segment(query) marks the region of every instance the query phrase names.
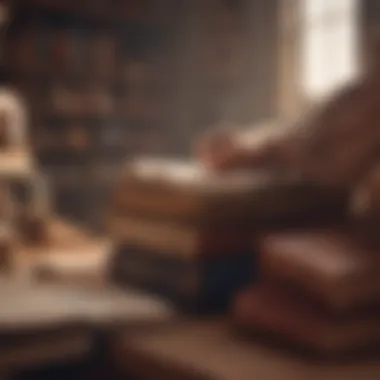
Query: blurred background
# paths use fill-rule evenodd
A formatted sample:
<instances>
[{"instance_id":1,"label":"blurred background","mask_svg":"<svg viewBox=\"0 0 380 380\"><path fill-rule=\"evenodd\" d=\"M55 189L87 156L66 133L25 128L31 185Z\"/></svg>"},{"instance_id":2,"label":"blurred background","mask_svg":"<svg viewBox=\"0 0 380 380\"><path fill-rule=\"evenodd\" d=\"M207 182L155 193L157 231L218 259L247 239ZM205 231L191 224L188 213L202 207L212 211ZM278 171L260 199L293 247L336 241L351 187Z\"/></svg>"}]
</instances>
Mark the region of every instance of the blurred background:
<instances>
[{"instance_id":1,"label":"blurred background","mask_svg":"<svg viewBox=\"0 0 380 380\"><path fill-rule=\"evenodd\" d=\"M31 144L41 166L52 182L57 200L56 208L65 216L97 227L101 227L104 202L121 165L127 157L138 154L161 155L189 155L192 141L210 126L221 124L246 125L262 119L291 117L304 107L357 75L363 64L371 33L376 33L376 23L380 5L375 0L202 0L112 0L10 0L2 2L3 15L2 66L11 84L25 99L30 117L29 130Z\"/></svg>"},{"instance_id":2,"label":"blurred background","mask_svg":"<svg viewBox=\"0 0 380 380\"><path fill-rule=\"evenodd\" d=\"M126 197L125 218L117 233L137 234L127 242L103 240L111 191L115 188L128 158L143 155L158 157L191 157L193 142L211 127L237 128L257 125L264 120L290 120L363 73L371 56L379 54L380 0L0 0L0 148L6 146L1 141L4 130L3 109L10 108L8 129L15 127L15 135L22 133L25 112L27 142L0 151L0 177L7 184L16 178L33 189L32 210L16 205L13 210L3 211L16 191L10 186L4 193L0 185L0 270L4 261L20 256L20 266L34 281L17 286L5 281L0 285L0 337L6 344L0 347L0 378L31 379L57 378L60 370L38 376L12 377L22 366L11 349L25 349L26 342L35 344L25 355L27 367L36 357L34 346L40 349L38 332L43 332L50 319L60 323L65 320L67 330L60 329L54 344L63 342L76 317L80 332L86 318L90 326L84 330L90 336L76 352L87 359L79 367L87 374L82 376L77 367L72 370L79 379L119 378L110 376L110 344L116 338L127 341L115 328L117 318L131 321L129 333L134 329L136 320L167 320L171 311L149 299L140 298L127 290L120 295L106 288L109 267L134 272L149 283L151 277L192 302L204 294L212 300L220 293L232 298L240 285L241 273L246 273L244 286L254 280L260 259L253 242L263 231L239 226L227 215L225 229L220 229L218 207L210 208L216 227L202 222L191 224L183 214L200 212L196 202L187 207L185 198L200 194L190 191L177 202L169 191L156 195L154 178L151 192L132 180L118 192ZM203 369L211 363L223 374L218 379L246 380L247 376L225 376L220 362L226 357L226 370L246 368L235 363L240 356L256 366L263 361L262 380L289 378L285 376L266 377L274 359L279 365L278 376L284 367L292 373L294 366L265 354L252 356L228 339L226 326L218 330L202 325L197 338L189 328L179 339L183 357L201 361ZM120 351L116 361L129 372L134 365L147 375L127 378L157 379L154 369L126 354L124 343L116 343ZM360 257L346 264L339 251L337 265L332 247L332 266L327 253L326 273L344 272L345 268L370 268L378 295L378 276L371 264L361 266ZM178 355L174 339L153 341L153 352L162 350L156 342L169 342L169 358ZM121 257L133 258L125 267L110 255L118 242ZM216 352L222 338L226 341L223 353L204 365L208 354ZM199 349L204 335L210 333L216 347ZM53 337L48 339L41 358L52 354ZM302 365L300 380L339 377L307 376ZM317 242L315 268L319 268L319 250L326 252ZM23 168L15 168L21 150L24 154ZM276 312L271 310L261 319L271 321ZM208 245L228 256L210 254ZM17 107L6 99L12 95L20 103ZM350 290L355 295L355 285L349 272ZM74 283L87 285L86 291L75 288ZM136 261L128 251L137 247L143 248L135 252ZM299 198L302 207L303 197L290 193L291 200ZM33 331L24 340L20 338L29 328ZM57 351L55 360L60 361L64 355ZM70 371L60 378L73 378ZM31 156L37 165L27 165ZM168 242L177 248L162 248ZM41 280L49 286L34 285ZM2 232L3 223L9 233Z\"/></svg>"}]
</instances>

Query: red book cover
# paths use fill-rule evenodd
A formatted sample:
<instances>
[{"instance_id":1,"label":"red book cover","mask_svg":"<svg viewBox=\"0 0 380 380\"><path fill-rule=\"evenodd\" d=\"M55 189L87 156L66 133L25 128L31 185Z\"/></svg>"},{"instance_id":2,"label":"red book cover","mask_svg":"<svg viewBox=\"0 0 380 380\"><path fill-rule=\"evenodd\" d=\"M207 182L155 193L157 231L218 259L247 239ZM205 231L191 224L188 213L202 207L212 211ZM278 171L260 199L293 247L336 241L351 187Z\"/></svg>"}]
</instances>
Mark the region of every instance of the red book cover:
<instances>
[{"instance_id":1,"label":"red book cover","mask_svg":"<svg viewBox=\"0 0 380 380\"><path fill-rule=\"evenodd\" d=\"M309 230L269 234L262 238L259 247L261 265L264 276L283 281L301 289L306 292L321 299L332 308L338 310L348 310L380 299L380 279L378 275L378 270L380 266L380 257L377 252L360 247L352 238L349 233L335 229L329 230Z\"/></svg>"},{"instance_id":2,"label":"red book cover","mask_svg":"<svg viewBox=\"0 0 380 380\"><path fill-rule=\"evenodd\" d=\"M315 351L336 354L364 349L380 342L380 312L357 314L351 316L336 318L331 314L324 310L307 298L299 297L285 291L281 288L265 283L251 288L238 296L234 305L233 314L235 323L239 328L248 333L255 332L266 333L275 338L279 338L281 341L306 347Z\"/></svg>"}]
</instances>

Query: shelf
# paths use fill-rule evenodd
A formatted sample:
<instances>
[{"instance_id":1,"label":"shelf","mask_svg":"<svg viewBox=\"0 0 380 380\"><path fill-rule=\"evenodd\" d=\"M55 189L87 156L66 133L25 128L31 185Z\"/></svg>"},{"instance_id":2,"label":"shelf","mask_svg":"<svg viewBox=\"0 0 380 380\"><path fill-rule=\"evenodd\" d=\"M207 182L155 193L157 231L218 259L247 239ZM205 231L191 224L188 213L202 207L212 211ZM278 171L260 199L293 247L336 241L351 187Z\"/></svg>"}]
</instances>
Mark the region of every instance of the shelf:
<instances>
[{"instance_id":1,"label":"shelf","mask_svg":"<svg viewBox=\"0 0 380 380\"><path fill-rule=\"evenodd\" d=\"M103 0L13 0L16 4L15 22L10 32L8 57L8 67L16 84L28 101L33 119L34 145L42 167L52 167L57 170L73 167L84 172L77 177L80 182L89 184L88 190L78 189L73 195L78 198L94 194L100 185L113 179L118 163L136 154L156 155L174 153L185 155L188 151L188 141L204 128L210 116L203 109L210 109L218 96L227 99L212 115L211 121L226 112L223 108L228 101L233 86L239 78L232 76L226 77L217 56L218 67L209 62L205 53L216 49L209 34L216 35L215 22L206 20L207 13L214 18L220 18L227 29L231 23L228 14L219 11L222 1L136 0L115 1ZM66 141L88 141L82 152L64 145ZM57 188L67 186L63 182L70 182L71 174L57 179ZM117 11L117 7L125 7L135 3L129 13ZM67 138L71 129L80 131L79 137ZM242 70L242 79L253 75ZM213 80L217 73L221 74L221 81ZM233 56L238 49L230 49ZM74 184L76 174L72 176Z\"/></svg>"},{"instance_id":2,"label":"shelf","mask_svg":"<svg viewBox=\"0 0 380 380\"><path fill-rule=\"evenodd\" d=\"M86 5L77 4L75 1L71 3L66 0L59 1L45 0L23 0L22 4L19 8L19 11L27 13L29 17L33 16L58 19L64 22L76 22L88 24L92 26L110 29L115 29L127 27L131 25L143 25L151 27L160 26L160 21L155 19L154 15L148 12L144 14L144 10L133 10L121 12L106 5L102 8L97 9L89 3Z\"/></svg>"},{"instance_id":3,"label":"shelf","mask_svg":"<svg viewBox=\"0 0 380 380\"><path fill-rule=\"evenodd\" d=\"M50 67L42 68L39 70L34 69L26 70L19 70L14 65L8 64L3 64L4 69L10 72L10 73L15 80L24 83L31 83L35 82L35 85L39 87L45 84L51 83L52 81L60 83L74 83L79 86L86 87L89 85L111 88L119 86L125 81L119 73L113 76L105 77L101 77L93 74L90 70L84 71L70 71L54 70ZM115 71L122 71L116 68Z\"/></svg>"}]
</instances>

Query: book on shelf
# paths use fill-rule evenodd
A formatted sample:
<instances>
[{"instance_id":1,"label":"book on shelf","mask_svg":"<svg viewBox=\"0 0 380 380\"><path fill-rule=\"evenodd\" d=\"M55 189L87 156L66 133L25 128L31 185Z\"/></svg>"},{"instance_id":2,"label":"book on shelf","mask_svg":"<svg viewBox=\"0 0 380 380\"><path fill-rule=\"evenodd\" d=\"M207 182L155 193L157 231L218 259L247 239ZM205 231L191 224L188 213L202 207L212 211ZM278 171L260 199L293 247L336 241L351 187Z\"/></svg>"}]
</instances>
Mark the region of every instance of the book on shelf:
<instances>
[{"instance_id":1,"label":"book on shelf","mask_svg":"<svg viewBox=\"0 0 380 380\"><path fill-rule=\"evenodd\" d=\"M39 58L37 55L37 44L38 38L37 31L33 28L27 29L20 33L16 38L12 40L13 45L11 49L11 60L12 66L18 70L22 73L28 74L34 72L38 66L38 62Z\"/></svg>"},{"instance_id":2,"label":"book on shelf","mask_svg":"<svg viewBox=\"0 0 380 380\"><path fill-rule=\"evenodd\" d=\"M67 146L75 150L80 151L84 151L88 149L91 145L91 137L87 128L83 125L79 125L73 124L75 125L68 125L66 133L66 138Z\"/></svg>"},{"instance_id":3,"label":"book on shelf","mask_svg":"<svg viewBox=\"0 0 380 380\"><path fill-rule=\"evenodd\" d=\"M0 5L0 28L2 28L2 29L8 25L11 20L11 12L9 4L8 4L5 2L1 2Z\"/></svg>"},{"instance_id":4,"label":"book on shelf","mask_svg":"<svg viewBox=\"0 0 380 380\"><path fill-rule=\"evenodd\" d=\"M53 36L52 53L51 62L55 71L58 73L65 73L69 70L70 66L70 61L69 46L70 42L67 35L66 30L62 29L58 29L54 32Z\"/></svg>"},{"instance_id":5,"label":"book on shelf","mask_svg":"<svg viewBox=\"0 0 380 380\"><path fill-rule=\"evenodd\" d=\"M38 28L36 45L35 46L36 53L39 58L38 65L36 69L36 75L45 75L51 71L52 65L52 51L54 44L55 36L51 27L48 23L41 22Z\"/></svg>"},{"instance_id":6,"label":"book on shelf","mask_svg":"<svg viewBox=\"0 0 380 380\"><path fill-rule=\"evenodd\" d=\"M89 71L89 68L93 67L89 56L91 44L92 40L91 40L90 35L86 30L82 30L79 28L72 28L65 31L69 42L68 46L69 60L69 68L70 72L74 72L79 75L83 74L83 76L87 75Z\"/></svg>"},{"instance_id":7,"label":"book on shelf","mask_svg":"<svg viewBox=\"0 0 380 380\"><path fill-rule=\"evenodd\" d=\"M125 2L121 2L117 8L117 14L120 14L120 16L125 18L131 20L135 21L143 19L147 14L147 8L148 2L145 0L133 0Z\"/></svg>"},{"instance_id":8,"label":"book on shelf","mask_svg":"<svg viewBox=\"0 0 380 380\"><path fill-rule=\"evenodd\" d=\"M86 94L87 99L88 114L95 114L101 116L109 116L114 110L114 103L113 98L111 94L108 90L101 86L92 86Z\"/></svg>"},{"instance_id":9,"label":"book on shelf","mask_svg":"<svg viewBox=\"0 0 380 380\"><path fill-rule=\"evenodd\" d=\"M117 44L115 40L111 36L107 35L100 35L94 42L94 62L95 76L101 78L110 79L114 75L116 67L117 53Z\"/></svg>"},{"instance_id":10,"label":"book on shelf","mask_svg":"<svg viewBox=\"0 0 380 380\"><path fill-rule=\"evenodd\" d=\"M110 148L117 147L123 147L126 151L125 142L125 137L129 135L128 131L125 127L122 122L111 121L105 123L103 128L101 128L100 134L100 138L101 144L107 149L109 146Z\"/></svg>"},{"instance_id":11,"label":"book on shelf","mask_svg":"<svg viewBox=\"0 0 380 380\"><path fill-rule=\"evenodd\" d=\"M73 114L77 114L81 112L83 108L76 91L65 86L59 83L57 83L52 85L51 94L51 106L52 112L56 113L69 114L67 115Z\"/></svg>"},{"instance_id":12,"label":"book on shelf","mask_svg":"<svg viewBox=\"0 0 380 380\"><path fill-rule=\"evenodd\" d=\"M57 84L52 87L52 111L53 115L64 117L101 117L108 116L114 111L114 104L112 94L102 86L80 87L71 87Z\"/></svg>"},{"instance_id":13,"label":"book on shelf","mask_svg":"<svg viewBox=\"0 0 380 380\"><path fill-rule=\"evenodd\" d=\"M140 86L152 80L155 76L155 71L153 67L149 63L142 61L129 61L125 63L124 76L126 84L134 86L138 85Z\"/></svg>"}]
</instances>

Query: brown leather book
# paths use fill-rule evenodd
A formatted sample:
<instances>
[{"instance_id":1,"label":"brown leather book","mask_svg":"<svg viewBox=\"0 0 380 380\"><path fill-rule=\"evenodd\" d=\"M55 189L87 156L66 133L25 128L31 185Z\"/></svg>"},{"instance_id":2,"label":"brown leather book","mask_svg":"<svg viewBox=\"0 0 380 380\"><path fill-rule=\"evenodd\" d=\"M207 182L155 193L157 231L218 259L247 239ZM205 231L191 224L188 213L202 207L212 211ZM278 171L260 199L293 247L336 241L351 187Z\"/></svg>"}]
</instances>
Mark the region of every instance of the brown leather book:
<instances>
[{"instance_id":1,"label":"brown leather book","mask_svg":"<svg viewBox=\"0 0 380 380\"><path fill-rule=\"evenodd\" d=\"M135 213L152 217L169 218L201 223L223 223L255 221L268 221L273 222L276 218L283 219L310 212L320 210L322 206L332 202L327 195L310 185L288 178L279 178L277 174L265 172L241 173L236 172L222 175L210 172L196 162L151 158L153 159L138 159L127 164L119 184L114 193L111 209L118 215Z\"/></svg>"},{"instance_id":2,"label":"brown leather book","mask_svg":"<svg viewBox=\"0 0 380 380\"><path fill-rule=\"evenodd\" d=\"M88 147L90 145L90 141L91 139L87 130L86 126L78 125L71 125L68 129L67 127L66 136L67 146L74 150L79 151L85 151Z\"/></svg>"},{"instance_id":3,"label":"brown leather book","mask_svg":"<svg viewBox=\"0 0 380 380\"><path fill-rule=\"evenodd\" d=\"M278 286L272 286L264 283L251 288L238 296L234 305L233 315L236 326L248 334L267 334L282 343L287 343L291 347L297 346L307 348L315 352L335 355L359 351L369 348L380 343L380 327L379 312L357 314L344 318L335 318L312 302L304 298L295 296Z\"/></svg>"},{"instance_id":4,"label":"brown leather book","mask_svg":"<svg viewBox=\"0 0 380 380\"><path fill-rule=\"evenodd\" d=\"M95 41L94 46L94 64L95 74L96 78L109 79L113 74L115 69L116 63L116 44L112 36L102 35Z\"/></svg>"},{"instance_id":5,"label":"brown leather book","mask_svg":"<svg viewBox=\"0 0 380 380\"><path fill-rule=\"evenodd\" d=\"M199 257L218 257L233 256L239 253L248 253L254 251L253 232L251 228L238 226L218 227L200 227L159 220L154 220L134 216L116 217L111 216L109 221L108 228L111 236L117 241L126 244L131 244L142 249L152 250L156 252L163 252L166 257L186 260Z\"/></svg>"},{"instance_id":6,"label":"brown leather book","mask_svg":"<svg viewBox=\"0 0 380 380\"><path fill-rule=\"evenodd\" d=\"M319 298L331 308L339 311L343 311L351 309L380 300L380 280L378 273L380 262L380 257L377 251L368 250L360 247L349 234L342 231L332 230L306 231L290 232L271 234L263 238L259 245L262 273L264 277L269 277L301 289L312 296Z\"/></svg>"},{"instance_id":7,"label":"brown leather book","mask_svg":"<svg viewBox=\"0 0 380 380\"><path fill-rule=\"evenodd\" d=\"M24 33L18 37L14 43L15 46L12 49L12 61L16 68L20 70L25 73L28 73L32 71L36 68L37 59L36 52L36 34L33 28Z\"/></svg>"},{"instance_id":8,"label":"brown leather book","mask_svg":"<svg viewBox=\"0 0 380 380\"><path fill-rule=\"evenodd\" d=\"M352 224L356 234L361 243L366 245L374 249L380 249L380 237L378 231L378 227L380 219L380 199L379 195L380 183L380 165L376 162L370 170L364 174L362 179L356 186L352 192L350 199L349 206L350 216L352 220Z\"/></svg>"},{"instance_id":9,"label":"brown leather book","mask_svg":"<svg viewBox=\"0 0 380 380\"><path fill-rule=\"evenodd\" d=\"M183 311L193 313L219 313L227 310L233 296L239 291L253 281L256 270L253 255L242 253L237 253L229 257L219 258L195 257L185 260L173 257L167 257L164 253L151 250L146 250L132 246L119 246L113 254L109 264L109 276L112 282L122 285L128 285L168 299Z\"/></svg>"},{"instance_id":10,"label":"brown leather book","mask_svg":"<svg viewBox=\"0 0 380 380\"><path fill-rule=\"evenodd\" d=\"M65 73L69 68L70 64L69 59L70 61L70 44L69 37L65 31L61 30L56 33L54 40L52 54L52 62L56 71L60 73Z\"/></svg>"}]
</instances>

